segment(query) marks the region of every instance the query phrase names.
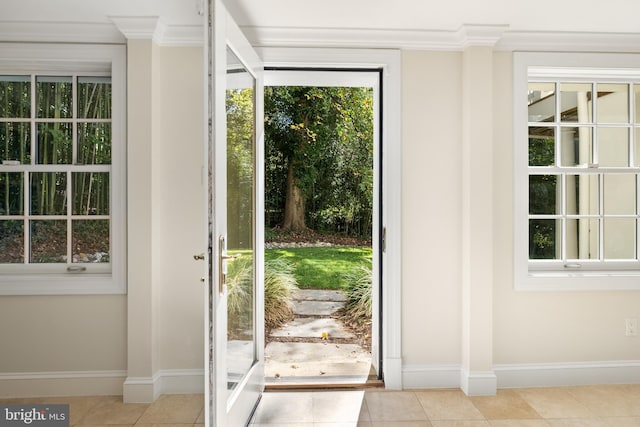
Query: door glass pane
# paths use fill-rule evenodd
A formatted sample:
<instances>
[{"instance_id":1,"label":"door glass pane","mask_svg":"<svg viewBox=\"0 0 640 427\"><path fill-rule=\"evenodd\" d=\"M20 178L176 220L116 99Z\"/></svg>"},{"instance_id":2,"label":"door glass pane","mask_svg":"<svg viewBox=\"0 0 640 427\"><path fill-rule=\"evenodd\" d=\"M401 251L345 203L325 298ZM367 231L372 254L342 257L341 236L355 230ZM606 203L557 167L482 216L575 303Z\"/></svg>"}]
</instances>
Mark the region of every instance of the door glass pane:
<instances>
[{"instance_id":1,"label":"door glass pane","mask_svg":"<svg viewBox=\"0 0 640 427\"><path fill-rule=\"evenodd\" d=\"M234 390L256 361L255 308L254 251L254 205L255 111L255 80L231 50L227 50L227 73L226 107L227 119L227 255L240 257L229 261L227 281L228 299L227 358L228 373L227 382L229 390Z\"/></svg>"}]
</instances>

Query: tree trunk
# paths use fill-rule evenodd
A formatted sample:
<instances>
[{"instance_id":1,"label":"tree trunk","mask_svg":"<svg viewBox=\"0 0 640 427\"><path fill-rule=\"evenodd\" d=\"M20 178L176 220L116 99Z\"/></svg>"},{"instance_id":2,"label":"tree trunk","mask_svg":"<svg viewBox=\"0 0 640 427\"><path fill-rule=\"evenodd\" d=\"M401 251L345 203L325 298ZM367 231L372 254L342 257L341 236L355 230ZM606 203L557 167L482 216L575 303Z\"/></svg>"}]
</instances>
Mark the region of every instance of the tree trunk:
<instances>
[{"instance_id":1,"label":"tree trunk","mask_svg":"<svg viewBox=\"0 0 640 427\"><path fill-rule=\"evenodd\" d=\"M286 230L301 231L299 230L306 230L304 208L304 197L301 189L296 185L295 180L293 163L290 159L288 167L287 184L284 219L282 228Z\"/></svg>"}]
</instances>

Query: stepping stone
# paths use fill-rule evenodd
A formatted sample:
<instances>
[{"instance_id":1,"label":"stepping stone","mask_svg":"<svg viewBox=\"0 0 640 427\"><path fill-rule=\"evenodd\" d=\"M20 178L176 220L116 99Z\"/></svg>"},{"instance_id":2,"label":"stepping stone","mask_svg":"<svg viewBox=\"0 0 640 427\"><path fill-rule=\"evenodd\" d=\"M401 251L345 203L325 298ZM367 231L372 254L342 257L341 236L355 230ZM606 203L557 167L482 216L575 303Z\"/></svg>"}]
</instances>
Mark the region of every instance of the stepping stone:
<instances>
[{"instance_id":1,"label":"stepping stone","mask_svg":"<svg viewBox=\"0 0 640 427\"><path fill-rule=\"evenodd\" d=\"M270 342L265 349L265 357L268 363L286 363L295 365L309 362L336 363L347 363L365 362L370 365L371 363L371 353L366 351L360 346L356 344L309 343L287 342Z\"/></svg>"},{"instance_id":2,"label":"stepping stone","mask_svg":"<svg viewBox=\"0 0 640 427\"><path fill-rule=\"evenodd\" d=\"M321 338L323 332L326 332L330 338L346 338L350 339L355 337L352 333L342 326L342 324L335 319L331 318L297 318L278 329L273 331L269 334L274 337L309 338Z\"/></svg>"},{"instance_id":3,"label":"stepping stone","mask_svg":"<svg viewBox=\"0 0 640 427\"><path fill-rule=\"evenodd\" d=\"M293 295L293 300L304 301L329 301L342 302L347 301L343 291L337 290L326 290L304 289L298 289Z\"/></svg>"},{"instance_id":4,"label":"stepping stone","mask_svg":"<svg viewBox=\"0 0 640 427\"><path fill-rule=\"evenodd\" d=\"M344 302L324 301L297 301L293 300L294 308L294 315L301 316L330 316L336 313L341 308L344 306Z\"/></svg>"}]
</instances>

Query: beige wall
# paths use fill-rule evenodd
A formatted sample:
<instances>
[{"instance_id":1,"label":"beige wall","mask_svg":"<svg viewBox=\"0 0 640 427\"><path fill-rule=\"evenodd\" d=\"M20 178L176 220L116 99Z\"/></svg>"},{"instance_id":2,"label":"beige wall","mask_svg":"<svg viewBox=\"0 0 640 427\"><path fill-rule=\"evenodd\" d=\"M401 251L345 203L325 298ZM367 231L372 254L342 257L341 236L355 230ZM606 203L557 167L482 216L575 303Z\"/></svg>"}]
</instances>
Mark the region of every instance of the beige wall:
<instances>
[{"instance_id":1,"label":"beige wall","mask_svg":"<svg viewBox=\"0 0 640 427\"><path fill-rule=\"evenodd\" d=\"M159 120L154 139L153 191L154 197L154 268L157 273L154 285L159 291L158 330L159 369L204 369L204 287L200 279L204 274L204 261L194 261L193 255L205 252L205 206L204 185L202 181L204 96L202 88L204 78L202 48L171 48L159 48L158 65L161 71L157 86Z\"/></svg>"},{"instance_id":2,"label":"beige wall","mask_svg":"<svg viewBox=\"0 0 640 427\"><path fill-rule=\"evenodd\" d=\"M462 57L460 53L405 51L402 55L402 126L403 140L402 153L403 245L402 276L403 280L402 317L403 332L402 339L404 364L457 364L461 362L461 243L462 176L460 170L462 155L461 141L462 137L462 108L461 75Z\"/></svg>"},{"instance_id":3,"label":"beige wall","mask_svg":"<svg viewBox=\"0 0 640 427\"><path fill-rule=\"evenodd\" d=\"M111 295L107 296L0 296L0 336L2 340L0 347L0 373L16 373L70 371L117 371L126 369L126 297L122 295ZM0 382L0 396L6 394Z\"/></svg>"},{"instance_id":4,"label":"beige wall","mask_svg":"<svg viewBox=\"0 0 640 427\"><path fill-rule=\"evenodd\" d=\"M461 85L462 53L403 51L403 295L403 361L404 365L461 364L461 231L461 143L462 98ZM640 293L631 291L569 292L515 292L513 287L512 252L513 247L512 164L512 53L494 51L493 104L493 156L493 197L486 200L487 208L493 210L493 246L485 249L493 251L493 361L495 365L624 361L640 359L640 342L635 338L625 336L625 318L640 316Z\"/></svg>"}]
</instances>

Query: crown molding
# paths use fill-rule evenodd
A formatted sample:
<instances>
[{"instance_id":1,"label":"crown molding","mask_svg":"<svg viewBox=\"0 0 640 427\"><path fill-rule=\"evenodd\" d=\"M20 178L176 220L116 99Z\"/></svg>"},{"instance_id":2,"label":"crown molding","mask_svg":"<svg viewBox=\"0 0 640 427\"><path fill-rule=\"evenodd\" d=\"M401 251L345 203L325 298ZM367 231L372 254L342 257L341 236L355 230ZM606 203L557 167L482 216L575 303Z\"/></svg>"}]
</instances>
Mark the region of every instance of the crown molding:
<instances>
[{"instance_id":1,"label":"crown molding","mask_svg":"<svg viewBox=\"0 0 640 427\"><path fill-rule=\"evenodd\" d=\"M89 43L124 43L125 40L123 36L113 24L107 23L81 23L59 22L34 22L36 21L25 22L13 21L9 22L0 20L0 42L44 42L61 43L66 42Z\"/></svg>"},{"instance_id":2,"label":"crown molding","mask_svg":"<svg viewBox=\"0 0 640 427\"><path fill-rule=\"evenodd\" d=\"M187 26L173 25L168 25L159 17L129 16L110 16L112 22L107 23L51 22L41 22L31 21L27 22L7 21L0 21L0 42L72 43L124 44L129 39L150 39L162 46L202 46L204 38L204 27L196 25Z\"/></svg>"},{"instance_id":3,"label":"crown molding","mask_svg":"<svg viewBox=\"0 0 640 427\"><path fill-rule=\"evenodd\" d=\"M507 25L484 25L466 24L455 30L414 30L326 28L242 27L247 37L254 46L265 47L321 47L344 48L383 48L417 50L460 51L472 46L489 46L502 51L568 51L591 52L640 52L640 33L557 32L527 31L511 31Z\"/></svg>"},{"instance_id":4,"label":"crown molding","mask_svg":"<svg viewBox=\"0 0 640 427\"><path fill-rule=\"evenodd\" d=\"M252 44L258 47L314 47L337 48L381 48L418 50L461 51L471 46L488 46L501 51L541 51L610 52L640 53L640 33L555 32L539 31L511 31L508 25L488 25L466 24L455 30L414 30L331 28L265 27L243 26L243 30ZM150 39L161 46L204 46L204 25L169 25L158 16L110 16L111 23L47 22L32 21L26 22L0 21L0 42L89 43L125 44L128 39Z\"/></svg>"}]
</instances>

